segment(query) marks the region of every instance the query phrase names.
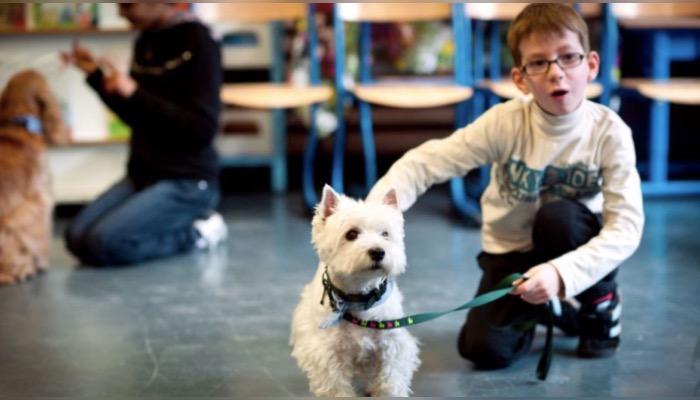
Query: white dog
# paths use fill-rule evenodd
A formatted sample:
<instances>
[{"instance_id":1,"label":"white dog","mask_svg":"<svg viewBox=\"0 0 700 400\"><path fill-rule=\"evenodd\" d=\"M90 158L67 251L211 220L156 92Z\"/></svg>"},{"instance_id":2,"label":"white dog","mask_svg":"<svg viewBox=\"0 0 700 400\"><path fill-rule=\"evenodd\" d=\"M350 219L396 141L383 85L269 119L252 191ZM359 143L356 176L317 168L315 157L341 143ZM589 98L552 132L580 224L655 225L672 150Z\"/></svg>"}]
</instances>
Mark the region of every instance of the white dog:
<instances>
[{"instance_id":1,"label":"white dog","mask_svg":"<svg viewBox=\"0 0 700 400\"><path fill-rule=\"evenodd\" d=\"M402 296L394 280L407 267L404 245L403 216L398 207L396 194L393 189L388 192L381 204L363 203L338 194L326 185L312 221L312 242L321 260L314 278L301 292L301 301L294 312L291 329L292 354L310 381L310 392L319 397L351 397L367 395L377 397L405 397L410 395L412 376L420 364L417 340L404 328L385 330L372 329L359 326L342 319L346 311L361 320L391 320L403 317Z\"/></svg>"}]
</instances>

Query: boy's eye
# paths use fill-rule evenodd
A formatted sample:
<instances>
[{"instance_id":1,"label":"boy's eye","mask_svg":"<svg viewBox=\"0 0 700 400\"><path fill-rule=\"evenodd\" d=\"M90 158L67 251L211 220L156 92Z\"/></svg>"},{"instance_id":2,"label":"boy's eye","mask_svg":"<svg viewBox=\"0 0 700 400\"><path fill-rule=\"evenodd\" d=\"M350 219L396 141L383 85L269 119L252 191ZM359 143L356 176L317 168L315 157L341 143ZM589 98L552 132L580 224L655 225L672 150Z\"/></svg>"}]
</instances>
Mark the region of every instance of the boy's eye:
<instances>
[{"instance_id":1,"label":"boy's eye","mask_svg":"<svg viewBox=\"0 0 700 400\"><path fill-rule=\"evenodd\" d=\"M569 53L562 55L560 58L562 62L567 63L571 63L579 60L580 54L576 53Z\"/></svg>"},{"instance_id":2,"label":"boy's eye","mask_svg":"<svg viewBox=\"0 0 700 400\"><path fill-rule=\"evenodd\" d=\"M346 240L350 241L354 241L358 237L359 233L356 229L352 229L348 231L345 236Z\"/></svg>"},{"instance_id":3,"label":"boy's eye","mask_svg":"<svg viewBox=\"0 0 700 400\"><path fill-rule=\"evenodd\" d=\"M545 60L536 60L528 63L527 64L528 68L532 68L537 69L543 68L547 63L547 61Z\"/></svg>"}]
</instances>

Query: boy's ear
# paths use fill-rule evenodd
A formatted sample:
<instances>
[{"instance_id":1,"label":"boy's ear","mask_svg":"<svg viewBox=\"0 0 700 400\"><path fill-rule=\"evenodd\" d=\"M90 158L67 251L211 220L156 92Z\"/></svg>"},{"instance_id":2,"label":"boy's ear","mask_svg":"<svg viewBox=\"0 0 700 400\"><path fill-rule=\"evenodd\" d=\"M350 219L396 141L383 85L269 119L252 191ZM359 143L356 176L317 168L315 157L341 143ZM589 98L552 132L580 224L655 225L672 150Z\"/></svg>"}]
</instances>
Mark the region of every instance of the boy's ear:
<instances>
[{"instance_id":1,"label":"boy's ear","mask_svg":"<svg viewBox=\"0 0 700 400\"><path fill-rule=\"evenodd\" d=\"M599 72L600 62L600 56L596 51L592 51L587 55L586 60L589 68L588 81L591 82L596 78Z\"/></svg>"},{"instance_id":2,"label":"boy's ear","mask_svg":"<svg viewBox=\"0 0 700 400\"><path fill-rule=\"evenodd\" d=\"M525 75L520 69L513 67L511 70L511 78L514 83L521 92L526 95L530 94L530 90L525 81Z\"/></svg>"}]
</instances>

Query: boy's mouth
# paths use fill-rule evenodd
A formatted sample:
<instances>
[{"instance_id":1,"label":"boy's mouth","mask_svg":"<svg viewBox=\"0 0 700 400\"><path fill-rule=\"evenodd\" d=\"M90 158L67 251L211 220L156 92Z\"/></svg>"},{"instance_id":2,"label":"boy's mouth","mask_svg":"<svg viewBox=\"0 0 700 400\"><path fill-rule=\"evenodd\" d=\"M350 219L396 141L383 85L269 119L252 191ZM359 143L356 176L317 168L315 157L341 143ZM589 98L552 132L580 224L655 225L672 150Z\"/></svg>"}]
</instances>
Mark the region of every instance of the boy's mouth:
<instances>
[{"instance_id":1,"label":"boy's mouth","mask_svg":"<svg viewBox=\"0 0 700 400\"><path fill-rule=\"evenodd\" d=\"M563 89L559 89L552 92L551 91L551 96L556 99L560 99L567 95L569 93L568 91Z\"/></svg>"}]
</instances>

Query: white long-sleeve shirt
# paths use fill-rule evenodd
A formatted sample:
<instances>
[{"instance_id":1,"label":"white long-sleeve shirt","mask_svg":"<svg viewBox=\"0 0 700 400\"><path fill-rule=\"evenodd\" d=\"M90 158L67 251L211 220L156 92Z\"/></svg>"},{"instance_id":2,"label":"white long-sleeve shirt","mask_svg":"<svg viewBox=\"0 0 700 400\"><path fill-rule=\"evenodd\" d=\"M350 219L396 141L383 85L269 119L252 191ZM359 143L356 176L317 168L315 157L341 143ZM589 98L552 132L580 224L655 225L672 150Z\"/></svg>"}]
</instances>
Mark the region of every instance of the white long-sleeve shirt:
<instances>
[{"instance_id":1,"label":"white long-sleeve shirt","mask_svg":"<svg viewBox=\"0 0 700 400\"><path fill-rule=\"evenodd\" d=\"M531 98L522 97L494 106L474 122L443 139L430 140L407 153L392 166L385 176L380 179L369 194L368 199L380 198L392 187L396 189L400 207L405 211L433 184L464 175L474 168L492 165L490 181L481 199L483 217L482 244L486 252L500 254L516 251L524 252L532 249L532 226L536 212L542 204L563 197L577 200L595 213L603 213L603 226L599 234L577 249L550 261L558 271L564 285L564 296L569 297L580 293L597 282L630 256L639 245L644 222L640 179L635 166L635 152L630 128L609 108L587 100L573 112L564 116L547 115Z\"/></svg>"}]
</instances>

